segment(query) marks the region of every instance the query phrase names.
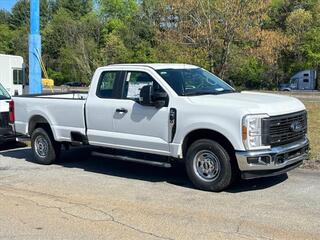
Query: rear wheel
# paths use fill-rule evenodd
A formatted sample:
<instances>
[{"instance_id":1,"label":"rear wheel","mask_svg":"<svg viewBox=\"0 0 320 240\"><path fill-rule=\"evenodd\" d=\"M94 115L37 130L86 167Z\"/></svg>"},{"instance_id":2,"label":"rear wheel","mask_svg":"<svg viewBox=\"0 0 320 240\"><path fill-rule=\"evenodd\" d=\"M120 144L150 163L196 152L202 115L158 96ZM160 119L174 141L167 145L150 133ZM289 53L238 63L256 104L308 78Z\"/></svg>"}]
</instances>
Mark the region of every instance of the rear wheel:
<instances>
[{"instance_id":1,"label":"rear wheel","mask_svg":"<svg viewBox=\"0 0 320 240\"><path fill-rule=\"evenodd\" d=\"M31 137L31 144L35 159L35 162L42 164L46 164L47 165L53 163L58 157L60 153L61 149L61 144L55 141L51 133L47 130L43 128L37 128L32 132Z\"/></svg>"},{"instance_id":2,"label":"rear wheel","mask_svg":"<svg viewBox=\"0 0 320 240\"><path fill-rule=\"evenodd\" d=\"M187 152L186 157L186 167L187 173L190 179L195 186L200 189L210 191L220 191L225 189L232 183L233 175L232 167L229 154L227 152L219 143L212 140L206 139L202 139L196 141L192 143Z\"/></svg>"}]
</instances>

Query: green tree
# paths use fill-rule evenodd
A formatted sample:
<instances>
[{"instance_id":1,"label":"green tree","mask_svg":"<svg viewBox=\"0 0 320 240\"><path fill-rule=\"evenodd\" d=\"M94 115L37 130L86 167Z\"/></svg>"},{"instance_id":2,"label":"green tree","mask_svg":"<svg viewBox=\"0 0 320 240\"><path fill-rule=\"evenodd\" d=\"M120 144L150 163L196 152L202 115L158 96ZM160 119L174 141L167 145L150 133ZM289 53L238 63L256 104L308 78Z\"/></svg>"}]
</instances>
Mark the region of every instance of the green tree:
<instances>
[{"instance_id":1,"label":"green tree","mask_svg":"<svg viewBox=\"0 0 320 240\"><path fill-rule=\"evenodd\" d=\"M12 51L12 42L13 34L10 30L8 26L9 25L4 24L0 24L0 53L7 54L11 53Z\"/></svg>"},{"instance_id":2,"label":"green tree","mask_svg":"<svg viewBox=\"0 0 320 240\"><path fill-rule=\"evenodd\" d=\"M6 24L6 26L9 22L10 17L10 13L8 11L4 10L1 10L0 8L0 24Z\"/></svg>"},{"instance_id":3,"label":"green tree","mask_svg":"<svg viewBox=\"0 0 320 240\"><path fill-rule=\"evenodd\" d=\"M57 0L57 8L61 9L62 8L66 9L73 18L79 19L83 16L89 13L93 10L93 0Z\"/></svg>"}]
</instances>

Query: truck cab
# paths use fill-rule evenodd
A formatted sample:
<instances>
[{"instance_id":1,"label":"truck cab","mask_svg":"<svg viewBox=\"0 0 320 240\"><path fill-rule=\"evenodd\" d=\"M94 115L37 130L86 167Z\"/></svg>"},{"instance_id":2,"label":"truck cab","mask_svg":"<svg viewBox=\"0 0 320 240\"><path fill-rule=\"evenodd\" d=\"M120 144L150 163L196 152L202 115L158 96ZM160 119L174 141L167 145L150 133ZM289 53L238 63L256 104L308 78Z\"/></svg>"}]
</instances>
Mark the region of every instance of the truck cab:
<instances>
[{"instance_id":1,"label":"truck cab","mask_svg":"<svg viewBox=\"0 0 320 240\"><path fill-rule=\"evenodd\" d=\"M279 86L281 91L307 90L312 91L312 90L316 90L317 86L317 72L314 70L305 70L297 73L290 78L290 82L288 83L280 84L280 86Z\"/></svg>"}]
</instances>

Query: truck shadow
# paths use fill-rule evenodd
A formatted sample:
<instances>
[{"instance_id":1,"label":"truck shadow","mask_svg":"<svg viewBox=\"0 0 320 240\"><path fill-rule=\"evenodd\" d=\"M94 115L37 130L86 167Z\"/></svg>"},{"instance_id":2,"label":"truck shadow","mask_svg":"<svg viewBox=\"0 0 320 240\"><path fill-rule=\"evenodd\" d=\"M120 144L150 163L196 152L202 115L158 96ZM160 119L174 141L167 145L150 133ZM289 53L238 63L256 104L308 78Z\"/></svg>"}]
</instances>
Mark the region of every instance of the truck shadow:
<instances>
[{"instance_id":1,"label":"truck shadow","mask_svg":"<svg viewBox=\"0 0 320 240\"><path fill-rule=\"evenodd\" d=\"M115 160L91 155L91 148L74 148L69 151L63 151L59 159L55 164L68 168L75 168L82 169L85 171L124 178L153 182L164 182L186 188L195 189L188 179L183 164L178 164L173 167L168 169L135 163ZM246 192L269 188L280 184L288 178L287 173L279 176L273 177L249 180L239 180L225 192L232 193ZM0 161L2 156L25 160L32 163L33 161L33 156L31 149L25 148L19 149L5 150L5 151L0 148Z\"/></svg>"},{"instance_id":2,"label":"truck shadow","mask_svg":"<svg viewBox=\"0 0 320 240\"><path fill-rule=\"evenodd\" d=\"M23 142L7 142L9 143L4 143L0 144L0 155L2 150L3 151L15 149L26 147L27 147L27 144Z\"/></svg>"}]
</instances>

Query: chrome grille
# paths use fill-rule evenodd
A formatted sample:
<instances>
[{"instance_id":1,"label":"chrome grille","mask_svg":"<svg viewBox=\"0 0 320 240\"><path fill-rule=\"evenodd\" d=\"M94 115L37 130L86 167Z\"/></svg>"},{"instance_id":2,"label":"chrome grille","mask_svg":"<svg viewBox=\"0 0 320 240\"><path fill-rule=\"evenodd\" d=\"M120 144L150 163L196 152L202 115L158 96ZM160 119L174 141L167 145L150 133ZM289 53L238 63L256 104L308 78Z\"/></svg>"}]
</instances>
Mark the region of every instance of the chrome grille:
<instances>
[{"instance_id":1,"label":"chrome grille","mask_svg":"<svg viewBox=\"0 0 320 240\"><path fill-rule=\"evenodd\" d=\"M263 128L263 135L262 140L264 145L278 146L290 143L304 138L307 131L307 115L306 111L302 111L294 113L278 116L268 118L263 120L262 126Z\"/></svg>"}]
</instances>

